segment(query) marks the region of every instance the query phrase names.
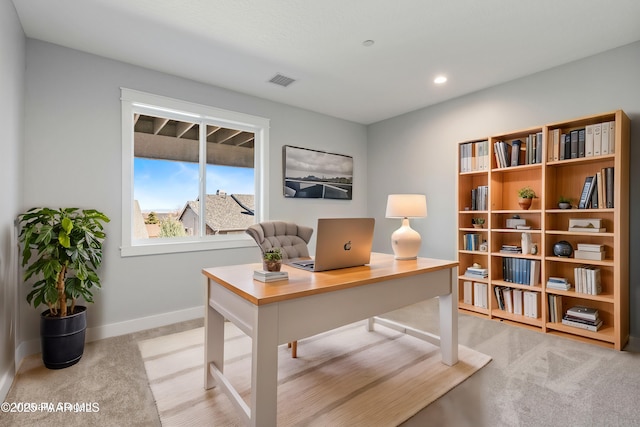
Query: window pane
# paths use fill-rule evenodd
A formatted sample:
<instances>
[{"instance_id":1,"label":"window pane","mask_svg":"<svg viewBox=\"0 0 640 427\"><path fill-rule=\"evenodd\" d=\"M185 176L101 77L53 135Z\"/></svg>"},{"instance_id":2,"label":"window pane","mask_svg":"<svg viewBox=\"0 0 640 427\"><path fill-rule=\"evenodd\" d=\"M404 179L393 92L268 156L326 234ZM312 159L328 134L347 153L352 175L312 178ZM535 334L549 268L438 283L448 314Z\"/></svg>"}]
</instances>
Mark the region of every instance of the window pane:
<instances>
[{"instance_id":1,"label":"window pane","mask_svg":"<svg viewBox=\"0 0 640 427\"><path fill-rule=\"evenodd\" d=\"M254 145L254 133L208 125L207 130L207 157L206 178L207 202L205 207L206 229L206 235L241 233L250 225L255 222Z\"/></svg>"},{"instance_id":2,"label":"window pane","mask_svg":"<svg viewBox=\"0 0 640 427\"><path fill-rule=\"evenodd\" d=\"M181 237L193 234L194 230L186 228L179 220L180 214L190 200L197 200L199 191L199 124L157 117L139 115L135 121L134 144L134 210L140 210L134 213L134 238L139 239L163 237ZM137 215L141 215L144 221L138 220Z\"/></svg>"}]
</instances>

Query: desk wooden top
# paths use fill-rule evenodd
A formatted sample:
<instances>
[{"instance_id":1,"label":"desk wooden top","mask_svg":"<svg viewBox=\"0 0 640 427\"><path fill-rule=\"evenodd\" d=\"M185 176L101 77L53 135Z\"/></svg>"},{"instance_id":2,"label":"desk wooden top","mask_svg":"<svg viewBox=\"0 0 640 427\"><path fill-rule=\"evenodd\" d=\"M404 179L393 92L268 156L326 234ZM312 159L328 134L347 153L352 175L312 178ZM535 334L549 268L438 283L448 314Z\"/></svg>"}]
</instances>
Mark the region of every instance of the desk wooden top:
<instances>
[{"instance_id":1,"label":"desk wooden top","mask_svg":"<svg viewBox=\"0 0 640 427\"><path fill-rule=\"evenodd\" d=\"M396 278L407 277L444 269L450 269L458 266L458 261L453 261L425 258L419 258L415 260L396 260L392 254L372 253L370 265L320 272L311 272L288 266L283 264L282 269L288 272L288 280L272 282L263 282L253 279L253 271L262 269L262 263L226 266L202 269L202 273L208 278L254 304L261 305L359 286L370 284Z\"/></svg>"}]
</instances>

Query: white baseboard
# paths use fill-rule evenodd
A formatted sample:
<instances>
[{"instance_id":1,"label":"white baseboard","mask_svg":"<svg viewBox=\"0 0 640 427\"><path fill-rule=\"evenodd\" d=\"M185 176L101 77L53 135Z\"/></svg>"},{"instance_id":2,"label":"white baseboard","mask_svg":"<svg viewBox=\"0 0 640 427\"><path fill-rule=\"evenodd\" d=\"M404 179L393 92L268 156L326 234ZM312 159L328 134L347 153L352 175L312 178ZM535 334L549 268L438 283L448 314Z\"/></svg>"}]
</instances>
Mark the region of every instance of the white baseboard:
<instances>
[{"instance_id":1,"label":"white baseboard","mask_svg":"<svg viewBox=\"0 0 640 427\"><path fill-rule=\"evenodd\" d=\"M0 402L4 402L14 379L15 375L15 369L11 369L3 373L0 379Z\"/></svg>"},{"instance_id":2,"label":"white baseboard","mask_svg":"<svg viewBox=\"0 0 640 427\"><path fill-rule=\"evenodd\" d=\"M199 306L192 308L155 315L101 326L92 328L87 328L86 335L86 341L89 342L149 329L204 317L204 306Z\"/></svg>"},{"instance_id":3,"label":"white baseboard","mask_svg":"<svg viewBox=\"0 0 640 427\"><path fill-rule=\"evenodd\" d=\"M86 342L94 341L163 326L204 317L204 306L198 306L192 308L159 314L91 328L87 328L86 333ZM41 352L40 339L39 338L21 342L15 353L16 366L19 367L24 357ZM13 379L10 377L9 387ZM0 387L4 385L0 382ZM4 389L0 388L0 392Z\"/></svg>"}]
</instances>

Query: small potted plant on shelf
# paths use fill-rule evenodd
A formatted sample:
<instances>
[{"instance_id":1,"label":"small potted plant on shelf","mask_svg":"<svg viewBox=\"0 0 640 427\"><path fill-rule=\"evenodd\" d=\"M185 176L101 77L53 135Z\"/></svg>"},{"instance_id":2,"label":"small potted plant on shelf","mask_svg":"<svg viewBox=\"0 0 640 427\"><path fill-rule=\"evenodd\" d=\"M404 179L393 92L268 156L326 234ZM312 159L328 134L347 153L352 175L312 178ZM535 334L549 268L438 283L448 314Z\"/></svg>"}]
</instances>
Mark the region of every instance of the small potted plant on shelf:
<instances>
[{"instance_id":1,"label":"small potted plant on shelf","mask_svg":"<svg viewBox=\"0 0 640 427\"><path fill-rule=\"evenodd\" d=\"M102 224L110 221L106 215L93 209L81 210L76 208L52 209L43 207L32 209L18 216L20 227L19 241L23 245L21 265L26 268L24 279L25 283L32 278L37 279L31 284L33 289L26 297L27 301L36 308L42 304L49 306L40 316L40 330L43 362L47 368L54 369L66 368L78 362L83 355L86 326L86 307L76 304L78 297L89 303L93 302L92 288L101 288L101 283L97 271L102 262L104 233Z\"/></svg>"},{"instance_id":2,"label":"small potted plant on shelf","mask_svg":"<svg viewBox=\"0 0 640 427\"><path fill-rule=\"evenodd\" d=\"M522 209L527 210L531 207L532 199L536 197L535 191L529 186L526 186L518 190L518 198L519 196L518 203Z\"/></svg>"},{"instance_id":3,"label":"small potted plant on shelf","mask_svg":"<svg viewBox=\"0 0 640 427\"><path fill-rule=\"evenodd\" d=\"M569 198L562 196L560 196L558 202L558 207L561 209L570 209L571 207L571 202Z\"/></svg>"},{"instance_id":4,"label":"small potted plant on shelf","mask_svg":"<svg viewBox=\"0 0 640 427\"><path fill-rule=\"evenodd\" d=\"M269 271L280 271L282 263L282 254L280 248L273 248L266 250L263 254L263 264L264 270Z\"/></svg>"},{"instance_id":5,"label":"small potted plant on shelf","mask_svg":"<svg viewBox=\"0 0 640 427\"><path fill-rule=\"evenodd\" d=\"M474 228L483 228L484 222L485 224L485 219L480 217L478 218L472 218L472 224Z\"/></svg>"}]
</instances>

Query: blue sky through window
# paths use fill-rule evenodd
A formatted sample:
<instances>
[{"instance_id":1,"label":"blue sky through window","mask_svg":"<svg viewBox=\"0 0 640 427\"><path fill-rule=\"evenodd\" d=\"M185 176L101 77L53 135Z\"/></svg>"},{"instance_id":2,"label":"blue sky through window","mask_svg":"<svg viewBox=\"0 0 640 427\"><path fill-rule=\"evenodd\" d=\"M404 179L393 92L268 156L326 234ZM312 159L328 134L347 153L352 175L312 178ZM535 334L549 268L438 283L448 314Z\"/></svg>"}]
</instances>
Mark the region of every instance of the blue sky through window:
<instances>
[{"instance_id":1,"label":"blue sky through window","mask_svg":"<svg viewBox=\"0 0 640 427\"><path fill-rule=\"evenodd\" d=\"M143 212L151 211L160 212L177 211L183 208L187 200L195 200L198 196L198 181L199 177L198 164L186 162L140 158L134 158L134 199L138 201ZM217 190L224 191L228 194L255 194L254 177L254 169L214 165L207 165L206 188L208 194L215 194Z\"/></svg>"}]
</instances>

